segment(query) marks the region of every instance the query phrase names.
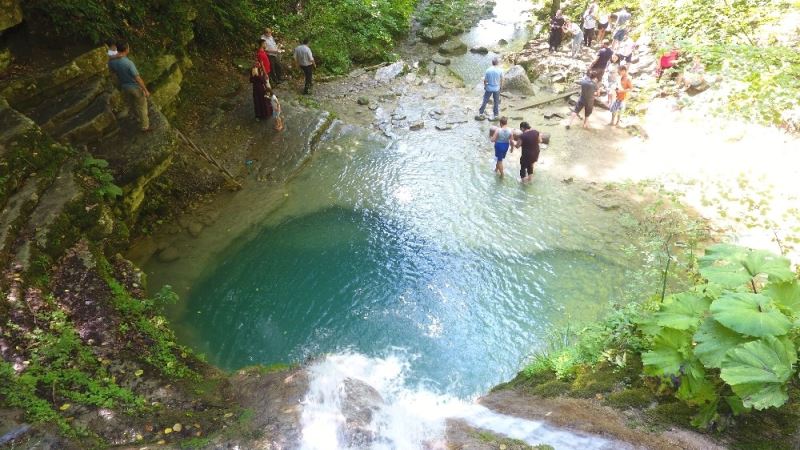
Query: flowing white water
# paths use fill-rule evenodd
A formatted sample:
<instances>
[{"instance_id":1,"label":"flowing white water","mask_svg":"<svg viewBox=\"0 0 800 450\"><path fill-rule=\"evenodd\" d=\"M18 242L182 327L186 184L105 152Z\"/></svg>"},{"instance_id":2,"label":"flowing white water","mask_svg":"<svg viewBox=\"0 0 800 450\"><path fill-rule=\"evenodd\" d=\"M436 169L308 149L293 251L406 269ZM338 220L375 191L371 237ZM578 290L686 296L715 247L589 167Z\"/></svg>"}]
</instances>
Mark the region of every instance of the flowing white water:
<instances>
[{"instance_id":1,"label":"flowing white water","mask_svg":"<svg viewBox=\"0 0 800 450\"><path fill-rule=\"evenodd\" d=\"M614 442L598 437L558 429L539 421L527 420L494 412L483 406L431 391L422 386L407 386L405 378L412 362L402 354L393 354L384 358L371 358L355 353L341 353L326 356L309 367L309 390L304 400L301 421L303 450L369 449L386 450L446 449L445 426L447 419L460 419L474 427L531 444L547 444L559 449L599 450L617 448ZM364 384L377 391L383 401L365 402L376 406L369 422L363 424L361 434L370 436L367 441L353 441L353 424L347 420L348 402L361 403L365 398L347 399L346 382Z\"/></svg>"}]
</instances>

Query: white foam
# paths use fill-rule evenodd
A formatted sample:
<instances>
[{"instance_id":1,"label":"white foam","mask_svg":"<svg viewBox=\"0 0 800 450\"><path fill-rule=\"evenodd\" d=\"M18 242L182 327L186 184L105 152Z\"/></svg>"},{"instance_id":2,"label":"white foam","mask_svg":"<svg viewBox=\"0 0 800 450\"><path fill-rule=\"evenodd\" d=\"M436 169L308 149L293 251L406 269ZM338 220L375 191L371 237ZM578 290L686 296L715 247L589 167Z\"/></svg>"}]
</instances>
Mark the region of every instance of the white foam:
<instances>
[{"instance_id":1,"label":"white foam","mask_svg":"<svg viewBox=\"0 0 800 450\"><path fill-rule=\"evenodd\" d=\"M301 418L303 450L331 450L348 449L343 442L345 418L341 411L344 381L349 378L363 382L375 389L382 397L385 403L374 415L368 430L376 437L370 448L376 450L390 450L446 449L445 424L448 418L461 419L473 426L531 444L549 444L558 449L606 449L615 448L609 440L554 428L542 422L527 420L496 413L480 405L450 396L436 393L423 387L410 387L406 385L406 377L411 367L408 358L398 353L382 358L371 358L355 353L349 352L329 355L309 366L309 390L303 402L303 410Z\"/></svg>"}]
</instances>

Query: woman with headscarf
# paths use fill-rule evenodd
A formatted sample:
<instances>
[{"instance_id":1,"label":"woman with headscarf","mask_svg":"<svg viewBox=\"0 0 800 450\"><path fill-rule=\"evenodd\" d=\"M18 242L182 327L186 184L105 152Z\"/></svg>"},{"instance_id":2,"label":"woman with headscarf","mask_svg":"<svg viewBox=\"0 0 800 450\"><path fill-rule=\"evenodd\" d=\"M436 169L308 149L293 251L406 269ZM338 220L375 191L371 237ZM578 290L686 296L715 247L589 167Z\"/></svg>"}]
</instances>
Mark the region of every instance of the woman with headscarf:
<instances>
[{"instance_id":1,"label":"woman with headscarf","mask_svg":"<svg viewBox=\"0 0 800 450\"><path fill-rule=\"evenodd\" d=\"M563 37L564 29L566 22L561 9L559 9L551 20L550 25L549 46L549 50L551 53L555 51L560 47Z\"/></svg>"}]
</instances>

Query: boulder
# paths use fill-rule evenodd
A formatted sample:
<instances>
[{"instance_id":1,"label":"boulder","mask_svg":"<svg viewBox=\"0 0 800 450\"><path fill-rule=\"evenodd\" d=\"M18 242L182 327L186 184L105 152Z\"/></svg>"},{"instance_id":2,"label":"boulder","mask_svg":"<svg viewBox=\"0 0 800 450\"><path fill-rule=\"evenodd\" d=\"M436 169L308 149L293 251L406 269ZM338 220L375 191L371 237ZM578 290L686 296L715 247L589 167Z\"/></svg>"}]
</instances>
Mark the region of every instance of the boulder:
<instances>
[{"instance_id":1,"label":"boulder","mask_svg":"<svg viewBox=\"0 0 800 450\"><path fill-rule=\"evenodd\" d=\"M344 419L344 437L347 448L369 448L376 437L376 430L371 426L375 415L384 405L384 400L376 390L364 382L347 377L343 382L341 405L341 412Z\"/></svg>"},{"instance_id":2,"label":"boulder","mask_svg":"<svg viewBox=\"0 0 800 450\"><path fill-rule=\"evenodd\" d=\"M17 25L21 23L23 19L23 13L20 4L18 0L0 0L0 32Z\"/></svg>"},{"instance_id":3,"label":"boulder","mask_svg":"<svg viewBox=\"0 0 800 450\"><path fill-rule=\"evenodd\" d=\"M445 41L447 37L447 33L442 29L438 27L434 26L426 26L420 30L419 34L422 40L427 43L432 44L436 44Z\"/></svg>"},{"instance_id":4,"label":"boulder","mask_svg":"<svg viewBox=\"0 0 800 450\"><path fill-rule=\"evenodd\" d=\"M485 47L483 46L477 46L470 48L470 53L482 54L488 54L489 50Z\"/></svg>"},{"instance_id":5,"label":"boulder","mask_svg":"<svg viewBox=\"0 0 800 450\"><path fill-rule=\"evenodd\" d=\"M447 55L459 55L463 54L467 52L467 45L459 39L452 39L445 42L439 46L438 50L440 54Z\"/></svg>"},{"instance_id":6,"label":"boulder","mask_svg":"<svg viewBox=\"0 0 800 450\"><path fill-rule=\"evenodd\" d=\"M370 104L370 99L364 96L360 96L357 100L357 104L360 105L365 106Z\"/></svg>"},{"instance_id":7,"label":"boulder","mask_svg":"<svg viewBox=\"0 0 800 450\"><path fill-rule=\"evenodd\" d=\"M501 39L498 41L498 45L503 46L504 46L508 45L508 41L505 39Z\"/></svg>"},{"instance_id":8,"label":"boulder","mask_svg":"<svg viewBox=\"0 0 800 450\"><path fill-rule=\"evenodd\" d=\"M163 110L172 105L180 92L183 78L183 73L181 69L178 65L174 65L171 71L159 79L151 89L152 94L150 99Z\"/></svg>"},{"instance_id":9,"label":"boulder","mask_svg":"<svg viewBox=\"0 0 800 450\"><path fill-rule=\"evenodd\" d=\"M440 55L437 54L432 57L432 62L439 65L443 65L445 66L451 64L451 60L450 59Z\"/></svg>"},{"instance_id":10,"label":"boulder","mask_svg":"<svg viewBox=\"0 0 800 450\"><path fill-rule=\"evenodd\" d=\"M398 61L392 64L379 68L376 72L374 78L377 81L389 81L397 77L403 73L406 69L406 63L403 61Z\"/></svg>"},{"instance_id":11,"label":"boulder","mask_svg":"<svg viewBox=\"0 0 800 450\"><path fill-rule=\"evenodd\" d=\"M504 75L504 89L513 92L525 95L532 95L534 91L532 84L524 68L518 64L510 68Z\"/></svg>"}]
</instances>

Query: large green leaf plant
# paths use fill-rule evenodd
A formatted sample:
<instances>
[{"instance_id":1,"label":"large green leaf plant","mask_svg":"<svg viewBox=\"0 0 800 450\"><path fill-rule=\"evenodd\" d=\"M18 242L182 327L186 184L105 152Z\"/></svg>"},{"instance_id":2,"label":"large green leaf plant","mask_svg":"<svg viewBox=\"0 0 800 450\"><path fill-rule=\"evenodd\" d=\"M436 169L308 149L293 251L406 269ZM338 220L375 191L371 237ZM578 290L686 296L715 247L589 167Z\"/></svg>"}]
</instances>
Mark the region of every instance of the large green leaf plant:
<instances>
[{"instance_id":1,"label":"large green leaf plant","mask_svg":"<svg viewBox=\"0 0 800 450\"><path fill-rule=\"evenodd\" d=\"M707 426L719 419L718 408L724 401L735 415L753 409L760 410L782 406L788 399L788 383L797 376L797 348L800 341L800 283L788 259L760 250L752 250L728 244L719 244L708 249L700 260L700 273L707 282L688 291L666 297L657 311L640 319L639 328L648 337L649 347L642 355L645 373L662 379L665 385L675 388L675 396L699 410L693 422L696 426Z\"/></svg>"}]
</instances>

